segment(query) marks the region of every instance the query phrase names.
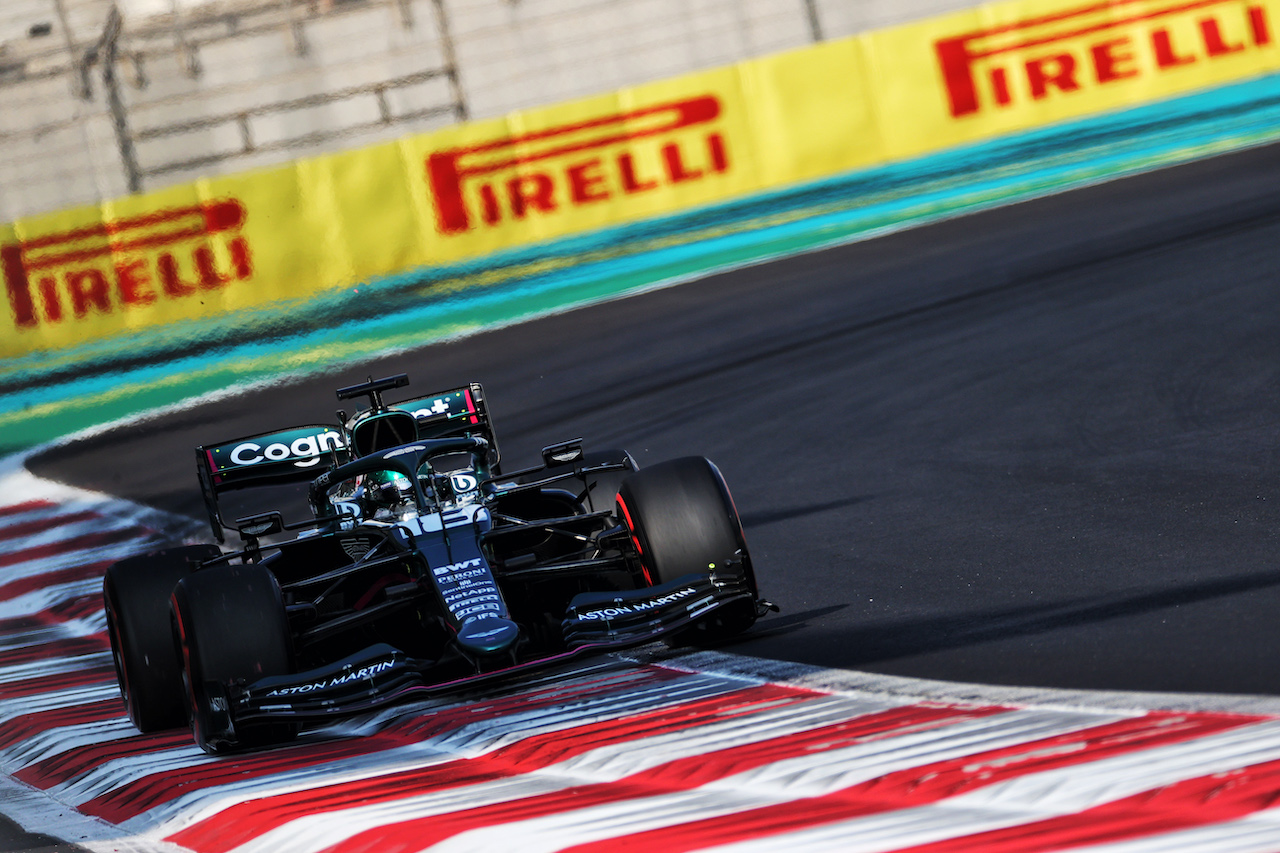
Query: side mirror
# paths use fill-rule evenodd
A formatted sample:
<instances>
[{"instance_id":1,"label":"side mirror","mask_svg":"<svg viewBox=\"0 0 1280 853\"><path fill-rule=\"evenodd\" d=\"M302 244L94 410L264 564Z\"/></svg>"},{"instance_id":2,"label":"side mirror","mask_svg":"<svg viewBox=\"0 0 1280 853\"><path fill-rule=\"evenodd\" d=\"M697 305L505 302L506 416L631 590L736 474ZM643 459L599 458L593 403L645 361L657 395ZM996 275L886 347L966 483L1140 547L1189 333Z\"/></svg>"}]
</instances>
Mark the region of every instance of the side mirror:
<instances>
[{"instance_id":1,"label":"side mirror","mask_svg":"<svg viewBox=\"0 0 1280 853\"><path fill-rule=\"evenodd\" d=\"M235 523L236 528L245 546L245 550L251 553L256 558L259 552L259 538L281 532L285 529L281 512L273 511L237 519Z\"/></svg>"},{"instance_id":2,"label":"side mirror","mask_svg":"<svg viewBox=\"0 0 1280 853\"><path fill-rule=\"evenodd\" d=\"M545 466L562 465L577 462L583 458L582 439L579 438L545 447L540 451Z\"/></svg>"}]
</instances>

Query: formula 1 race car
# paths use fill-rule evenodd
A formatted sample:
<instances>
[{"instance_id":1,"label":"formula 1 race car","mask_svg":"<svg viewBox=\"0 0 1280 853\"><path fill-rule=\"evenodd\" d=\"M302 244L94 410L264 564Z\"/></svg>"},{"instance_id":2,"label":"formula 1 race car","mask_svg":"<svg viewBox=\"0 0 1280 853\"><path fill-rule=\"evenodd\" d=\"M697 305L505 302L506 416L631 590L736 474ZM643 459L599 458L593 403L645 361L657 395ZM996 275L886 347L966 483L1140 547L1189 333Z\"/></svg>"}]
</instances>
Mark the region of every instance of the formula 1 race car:
<instances>
[{"instance_id":1,"label":"formula 1 race car","mask_svg":"<svg viewBox=\"0 0 1280 853\"><path fill-rule=\"evenodd\" d=\"M103 582L106 614L119 685L130 719L143 733L190 723L197 743L209 754L278 744L293 738L300 726L377 708L404 699L569 660L585 653L640 645L660 638L676 644L714 642L738 634L774 606L760 598L737 512L718 468L701 456L676 459L639 470L626 451L585 452L580 439L549 446L536 467L504 474L482 387L475 383L440 394L385 405L382 393L409 383L400 375L339 389L339 400L367 396L369 405L337 426L311 425L196 448L198 474L215 540L237 530L243 547L227 553L215 545L190 545L133 557L111 565ZM279 511L252 514L226 525L220 504L226 491L307 481L311 518L287 524Z\"/></svg>"}]
</instances>

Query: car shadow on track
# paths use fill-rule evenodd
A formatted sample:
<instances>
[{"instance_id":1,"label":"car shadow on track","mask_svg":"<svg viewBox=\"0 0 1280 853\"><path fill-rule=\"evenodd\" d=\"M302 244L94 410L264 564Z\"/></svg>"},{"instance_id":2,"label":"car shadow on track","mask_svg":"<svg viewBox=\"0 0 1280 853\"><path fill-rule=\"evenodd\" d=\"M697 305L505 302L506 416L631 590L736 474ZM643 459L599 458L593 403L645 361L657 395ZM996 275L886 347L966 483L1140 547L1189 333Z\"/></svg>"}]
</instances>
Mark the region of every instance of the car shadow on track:
<instances>
[{"instance_id":1,"label":"car shadow on track","mask_svg":"<svg viewBox=\"0 0 1280 853\"><path fill-rule=\"evenodd\" d=\"M815 621L848 608L849 604L840 604L794 613L784 613L780 615L770 615L765 619L757 623L751 633L740 637L731 638L720 645L724 647L729 647L745 639L753 640L781 636L809 627L810 621Z\"/></svg>"},{"instance_id":2,"label":"car shadow on track","mask_svg":"<svg viewBox=\"0 0 1280 853\"><path fill-rule=\"evenodd\" d=\"M998 609L866 625L848 634L853 644L847 658L855 665L948 649L968 645L1096 623L1269 588L1280 587L1280 571L1265 570L1192 583L1113 598L1091 598L1052 604Z\"/></svg>"},{"instance_id":3,"label":"car shadow on track","mask_svg":"<svg viewBox=\"0 0 1280 853\"><path fill-rule=\"evenodd\" d=\"M1268 569L1133 593L1032 605L849 623L857 614L847 613L832 622L823 618L852 606L845 604L763 619L753 630L720 647L726 651L775 657L820 666L871 669L907 675L942 676L913 672L915 666L901 667L902 661L937 653L948 653L985 643L1094 625L1131 616L1156 613L1210 600L1280 588L1280 571ZM1055 683L1053 676L1047 672L1021 673L1010 671L1008 683ZM1204 685L1194 684L1140 689L1221 690L1209 677Z\"/></svg>"},{"instance_id":4,"label":"car shadow on track","mask_svg":"<svg viewBox=\"0 0 1280 853\"><path fill-rule=\"evenodd\" d=\"M744 527L748 531L753 527L758 527L844 508L872 500L875 496L866 495L862 496L852 496L833 501L767 510L759 510L742 513L741 520Z\"/></svg>"}]
</instances>

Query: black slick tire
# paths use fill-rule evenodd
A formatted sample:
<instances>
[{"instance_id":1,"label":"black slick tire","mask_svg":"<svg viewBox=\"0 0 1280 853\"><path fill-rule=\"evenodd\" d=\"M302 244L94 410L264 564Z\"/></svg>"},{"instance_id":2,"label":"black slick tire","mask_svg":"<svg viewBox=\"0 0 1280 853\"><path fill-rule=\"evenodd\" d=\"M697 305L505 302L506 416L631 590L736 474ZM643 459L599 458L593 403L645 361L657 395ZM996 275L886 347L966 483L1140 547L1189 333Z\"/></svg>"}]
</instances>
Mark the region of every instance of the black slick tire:
<instances>
[{"instance_id":1,"label":"black slick tire","mask_svg":"<svg viewBox=\"0 0 1280 853\"><path fill-rule=\"evenodd\" d=\"M260 565L230 565L213 567L183 579L174 589L171 604L174 640L181 654L188 715L197 744L209 754L277 744L293 738L297 728L290 724L234 725L226 708L227 688L236 681L251 682L266 676L286 675L292 672L291 637L280 588L272 571Z\"/></svg>"},{"instance_id":2,"label":"black slick tire","mask_svg":"<svg viewBox=\"0 0 1280 853\"><path fill-rule=\"evenodd\" d=\"M645 585L654 586L670 582L690 573L738 571L754 597L759 597L741 523L724 479L715 465L703 457L683 457L641 469L624 480L617 497L618 512L631 533L636 548ZM744 601L722 608L677 636L678 642L717 642L745 630L755 622L755 603Z\"/></svg>"},{"instance_id":3,"label":"black slick tire","mask_svg":"<svg viewBox=\"0 0 1280 853\"><path fill-rule=\"evenodd\" d=\"M135 726L144 733L180 727L187 722L181 664L172 641L169 614L169 599L176 584L203 562L218 556L221 551L214 545L192 545L156 551L122 560L109 567L104 578L103 592L108 631L119 686L128 716Z\"/></svg>"}]
</instances>

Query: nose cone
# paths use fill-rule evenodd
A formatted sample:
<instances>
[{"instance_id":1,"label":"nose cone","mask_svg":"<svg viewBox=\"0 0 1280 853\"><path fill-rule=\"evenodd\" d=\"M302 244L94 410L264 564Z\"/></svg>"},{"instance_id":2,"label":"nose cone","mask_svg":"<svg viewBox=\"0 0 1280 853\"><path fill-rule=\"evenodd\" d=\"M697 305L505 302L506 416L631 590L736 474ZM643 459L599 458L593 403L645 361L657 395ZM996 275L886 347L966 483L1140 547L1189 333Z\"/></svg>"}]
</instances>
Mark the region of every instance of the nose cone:
<instances>
[{"instance_id":1,"label":"nose cone","mask_svg":"<svg viewBox=\"0 0 1280 853\"><path fill-rule=\"evenodd\" d=\"M512 622L505 618L491 615L487 617L468 619L460 627L457 638L459 644L468 651L479 654L492 654L504 651L514 643L519 635L519 628Z\"/></svg>"}]
</instances>

